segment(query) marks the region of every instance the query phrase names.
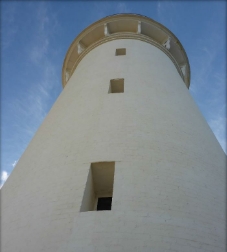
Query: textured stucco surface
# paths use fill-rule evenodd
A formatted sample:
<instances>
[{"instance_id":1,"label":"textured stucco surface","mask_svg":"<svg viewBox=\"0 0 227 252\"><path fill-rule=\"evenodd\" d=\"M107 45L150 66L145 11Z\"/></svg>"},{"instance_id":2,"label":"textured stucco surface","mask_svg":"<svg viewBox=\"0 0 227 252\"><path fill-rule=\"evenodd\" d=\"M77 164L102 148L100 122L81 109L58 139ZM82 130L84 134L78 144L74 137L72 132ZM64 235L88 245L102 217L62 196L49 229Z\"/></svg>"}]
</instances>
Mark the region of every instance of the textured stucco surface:
<instances>
[{"instance_id":1,"label":"textured stucco surface","mask_svg":"<svg viewBox=\"0 0 227 252\"><path fill-rule=\"evenodd\" d=\"M72 76L2 189L2 252L73 252L113 252L117 251L160 252L168 251L191 252L225 252L225 203L226 157L215 137L199 111L171 60L160 50L152 45L138 40L121 39L105 43L95 48L82 59ZM115 161L115 168L112 211L97 211L80 212L82 202L91 162ZM124 93L108 93L110 80L124 77ZM115 56L116 48L126 48L126 56Z\"/></svg>"}]
</instances>

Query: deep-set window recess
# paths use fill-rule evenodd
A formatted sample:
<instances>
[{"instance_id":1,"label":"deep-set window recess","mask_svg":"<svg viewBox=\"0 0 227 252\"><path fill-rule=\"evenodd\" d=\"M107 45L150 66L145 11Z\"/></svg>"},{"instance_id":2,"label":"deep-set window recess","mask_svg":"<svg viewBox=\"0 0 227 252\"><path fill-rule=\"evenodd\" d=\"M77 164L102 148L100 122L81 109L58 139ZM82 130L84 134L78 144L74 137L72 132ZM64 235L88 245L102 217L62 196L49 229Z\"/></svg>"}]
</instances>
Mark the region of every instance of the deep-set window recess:
<instances>
[{"instance_id":1,"label":"deep-set window recess","mask_svg":"<svg viewBox=\"0 0 227 252\"><path fill-rule=\"evenodd\" d=\"M114 79L110 80L109 92L107 93L124 93L124 79Z\"/></svg>"},{"instance_id":2,"label":"deep-set window recess","mask_svg":"<svg viewBox=\"0 0 227 252\"><path fill-rule=\"evenodd\" d=\"M116 48L116 51L115 55L117 56L126 55L126 48L118 48L117 50Z\"/></svg>"},{"instance_id":3,"label":"deep-set window recess","mask_svg":"<svg viewBox=\"0 0 227 252\"><path fill-rule=\"evenodd\" d=\"M115 162L99 162L95 163L91 163L91 166L89 171L85 188L81 206L80 211L83 212L90 211L94 211L111 210L112 206L113 188L114 184L114 180Z\"/></svg>"}]
</instances>

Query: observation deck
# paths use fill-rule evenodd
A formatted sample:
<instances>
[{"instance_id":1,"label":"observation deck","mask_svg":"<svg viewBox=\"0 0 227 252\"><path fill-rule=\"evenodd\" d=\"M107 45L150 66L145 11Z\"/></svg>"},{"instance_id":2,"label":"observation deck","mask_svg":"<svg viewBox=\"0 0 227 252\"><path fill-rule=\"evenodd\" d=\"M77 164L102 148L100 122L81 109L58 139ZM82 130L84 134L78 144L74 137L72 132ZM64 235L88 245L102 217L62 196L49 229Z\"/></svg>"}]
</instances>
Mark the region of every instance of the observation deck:
<instances>
[{"instance_id":1,"label":"observation deck","mask_svg":"<svg viewBox=\"0 0 227 252\"><path fill-rule=\"evenodd\" d=\"M134 39L143 41L152 44L161 50L171 59L179 73L185 84L189 89L190 81L190 65L185 50L175 35L169 30L161 24L147 17L136 14L118 14L116 15L108 16L94 23L85 29L77 36L68 49L64 62L62 70L62 84L64 88L79 63L84 56L94 48L109 41L119 39Z\"/></svg>"}]
</instances>

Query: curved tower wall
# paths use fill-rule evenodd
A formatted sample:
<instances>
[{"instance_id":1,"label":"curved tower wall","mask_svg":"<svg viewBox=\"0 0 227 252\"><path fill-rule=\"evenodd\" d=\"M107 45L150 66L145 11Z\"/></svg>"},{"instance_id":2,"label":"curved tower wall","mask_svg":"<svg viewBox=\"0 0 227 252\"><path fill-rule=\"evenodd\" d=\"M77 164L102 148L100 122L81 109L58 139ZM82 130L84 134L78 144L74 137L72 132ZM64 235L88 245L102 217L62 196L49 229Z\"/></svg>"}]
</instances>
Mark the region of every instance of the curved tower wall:
<instances>
[{"instance_id":1,"label":"curved tower wall","mask_svg":"<svg viewBox=\"0 0 227 252\"><path fill-rule=\"evenodd\" d=\"M196 251L203 252L208 251L225 252L225 155L209 127L201 115L176 67L164 51L147 42L135 39L115 39L99 45L83 56L59 97L2 189L2 244L3 252L21 251L26 252L35 251L73 251L82 252L97 251L101 252L114 251ZM115 162L112 207L111 211L89 211L88 204L92 204L91 194L95 183L103 183L102 179L95 181L91 165L97 162ZM109 93L111 79L124 79L124 93ZM126 55L115 56L117 48L126 48Z\"/></svg>"}]
</instances>

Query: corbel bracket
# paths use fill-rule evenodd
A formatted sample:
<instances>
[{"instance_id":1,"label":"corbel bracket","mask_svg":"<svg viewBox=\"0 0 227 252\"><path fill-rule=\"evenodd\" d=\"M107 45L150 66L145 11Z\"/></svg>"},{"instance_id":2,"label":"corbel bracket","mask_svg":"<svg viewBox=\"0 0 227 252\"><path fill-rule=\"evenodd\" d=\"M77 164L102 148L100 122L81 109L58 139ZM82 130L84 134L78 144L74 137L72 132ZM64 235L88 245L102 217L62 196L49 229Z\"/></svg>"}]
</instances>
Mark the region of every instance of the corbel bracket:
<instances>
[{"instance_id":1,"label":"corbel bracket","mask_svg":"<svg viewBox=\"0 0 227 252\"><path fill-rule=\"evenodd\" d=\"M182 72L185 77L186 73L186 64L185 64L181 66L180 67Z\"/></svg>"},{"instance_id":2,"label":"corbel bracket","mask_svg":"<svg viewBox=\"0 0 227 252\"><path fill-rule=\"evenodd\" d=\"M138 23L137 34L141 34L141 21L138 21Z\"/></svg>"},{"instance_id":3,"label":"corbel bracket","mask_svg":"<svg viewBox=\"0 0 227 252\"><path fill-rule=\"evenodd\" d=\"M79 54L84 51L86 47L83 45L81 41L80 42L79 41L77 45L78 49L78 54Z\"/></svg>"},{"instance_id":4,"label":"corbel bracket","mask_svg":"<svg viewBox=\"0 0 227 252\"><path fill-rule=\"evenodd\" d=\"M67 82L69 80L70 74L69 70L67 69L66 68L65 77L65 81Z\"/></svg>"},{"instance_id":5,"label":"corbel bracket","mask_svg":"<svg viewBox=\"0 0 227 252\"><path fill-rule=\"evenodd\" d=\"M169 36L168 38L162 45L169 50L170 48L170 42L171 38Z\"/></svg>"},{"instance_id":6,"label":"corbel bracket","mask_svg":"<svg viewBox=\"0 0 227 252\"><path fill-rule=\"evenodd\" d=\"M109 36L110 35L108 27L108 24L106 22L104 25L104 34L105 36Z\"/></svg>"}]
</instances>

